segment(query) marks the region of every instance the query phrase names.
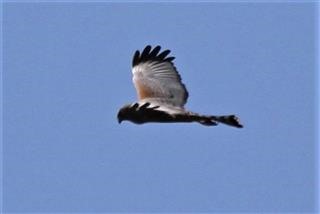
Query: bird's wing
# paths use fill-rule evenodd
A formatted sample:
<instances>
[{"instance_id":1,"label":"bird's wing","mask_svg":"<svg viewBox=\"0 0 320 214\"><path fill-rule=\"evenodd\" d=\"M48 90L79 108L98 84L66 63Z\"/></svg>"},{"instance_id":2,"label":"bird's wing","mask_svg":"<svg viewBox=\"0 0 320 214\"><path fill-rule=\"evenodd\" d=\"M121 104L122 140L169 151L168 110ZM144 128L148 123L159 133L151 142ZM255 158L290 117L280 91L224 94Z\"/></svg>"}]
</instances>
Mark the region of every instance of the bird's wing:
<instances>
[{"instance_id":1,"label":"bird's wing","mask_svg":"<svg viewBox=\"0 0 320 214\"><path fill-rule=\"evenodd\" d=\"M176 68L173 63L174 57L167 57L171 50L166 50L160 53L161 46L157 46L153 49L148 45L141 53L137 50L134 55L132 64L133 80L138 96L139 101L146 99L158 99L168 104L175 106L183 107L187 101L188 95L185 85L181 82L181 78Z\"/></svg>"}]
</instances>

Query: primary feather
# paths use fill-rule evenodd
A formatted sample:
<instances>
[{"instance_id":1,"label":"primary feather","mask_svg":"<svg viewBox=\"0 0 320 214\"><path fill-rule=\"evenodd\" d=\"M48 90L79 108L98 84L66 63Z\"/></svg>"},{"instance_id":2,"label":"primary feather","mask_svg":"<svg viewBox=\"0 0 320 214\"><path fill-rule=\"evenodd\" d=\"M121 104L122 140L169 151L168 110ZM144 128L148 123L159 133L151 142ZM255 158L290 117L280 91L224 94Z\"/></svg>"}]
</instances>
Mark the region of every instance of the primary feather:
<instances>
[{"instance_id":1,"label":"primary feather","mask_svg":"<svg viewBox=\"0 0 320 214\"><path fill-rule=\"evenodd\" d=\"M133 76L133 82L137 91L139 101L150 101L150 99L154 101L163 102L176 106L183 107L187 101L188 95L187 89L183 83L182 84L181 78L177 70L172 61L173 61L174 57L167 57L171 50L166 50L160 53L161 46L156 46L152 51L150 46L148 44L141 54L136 50L133 60L133 66L132 70Z\"/></svg>"}]
</instances>

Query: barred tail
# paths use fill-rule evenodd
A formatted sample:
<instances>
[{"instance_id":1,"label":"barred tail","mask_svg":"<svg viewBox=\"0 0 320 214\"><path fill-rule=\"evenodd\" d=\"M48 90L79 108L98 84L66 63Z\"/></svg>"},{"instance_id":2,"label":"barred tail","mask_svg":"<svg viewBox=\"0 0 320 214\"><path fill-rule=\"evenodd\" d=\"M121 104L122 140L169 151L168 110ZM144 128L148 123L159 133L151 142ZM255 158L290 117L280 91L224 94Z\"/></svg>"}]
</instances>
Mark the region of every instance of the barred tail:
<instances>
[{"instance_id":1,"label":"barred tail","mask_svg":"<svg viewBox=\"0 0 320 214\"><path fill-rule=\"evenodd\" d=\"M224 115L222 116L199 116L197 121L203 125L209 126L218 125L218 123L222 123L228 125L239 128L242 128L243 126L240 122L238 118L234 115Z\"/></svg>"}]
</instances>

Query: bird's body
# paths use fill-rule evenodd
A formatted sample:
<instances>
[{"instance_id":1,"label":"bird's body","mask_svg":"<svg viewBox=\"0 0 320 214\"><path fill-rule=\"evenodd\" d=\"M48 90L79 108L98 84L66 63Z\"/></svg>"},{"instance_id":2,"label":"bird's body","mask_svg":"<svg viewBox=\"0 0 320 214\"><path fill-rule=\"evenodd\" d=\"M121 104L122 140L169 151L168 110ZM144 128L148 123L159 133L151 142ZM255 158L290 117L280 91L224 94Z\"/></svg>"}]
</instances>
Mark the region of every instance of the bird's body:
<instances>
[{"instance_id":1,"label":"bird's body","mask_svg":"<svg viewBox=\"0 0 320 214\"><path fill-rule=\"evenodd\" d=\"M171 122L197 122L208 126L217 125L218 123L222 123L240 128L242 127L237 117L233 115L221 116L213 116L201 115L185 110L184 106L188 98L188 93L185 85L181 82L181 78L172 61L173 61L174 57L166 57L170 52L168 49L160 53L161 46L156 46L152 51L151 46L146 46L140 56L140 51L136 51L132 61L133 82L137 91L139 101L130 105L126 105L119 110L118 117L119 123L123 120L128 120L134 123L139 124L150 122L170 123Z\"/></svg>"}]
</instances>

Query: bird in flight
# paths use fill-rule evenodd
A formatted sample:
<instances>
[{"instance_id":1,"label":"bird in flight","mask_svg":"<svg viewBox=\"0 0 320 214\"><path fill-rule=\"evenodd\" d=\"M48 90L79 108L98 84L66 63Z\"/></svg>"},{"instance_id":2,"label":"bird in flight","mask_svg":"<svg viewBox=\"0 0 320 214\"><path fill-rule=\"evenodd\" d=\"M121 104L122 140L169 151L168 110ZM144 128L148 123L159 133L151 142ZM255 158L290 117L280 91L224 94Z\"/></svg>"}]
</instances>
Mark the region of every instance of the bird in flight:
<instances>
[{"instance_id":1,"label":"bird in flight","mask_svg":"<svg viewBox=\"0 0 320 214\"><path fill-rule=\"evenodd\" d=\"M141 54L138 50L134 53L132 64L133 82L137 92L138 98L138 102L123 106L119 111L117 116L119 124L124 120L130 121L137 124L141 124L149 122L169 123L176 122L197 122L203 125L210 126L214 126L221 123L239 128L243 127L240 123L239 119L234 115L203 115L189 111L184 108L188 98L188 92L184 84L182 83L181 78L173 62L176 57L168 56L171 50L165 50L160 53L161 47L159 46L153 48L149 45L144 48Z\"/></svg>"}]
</instances>

